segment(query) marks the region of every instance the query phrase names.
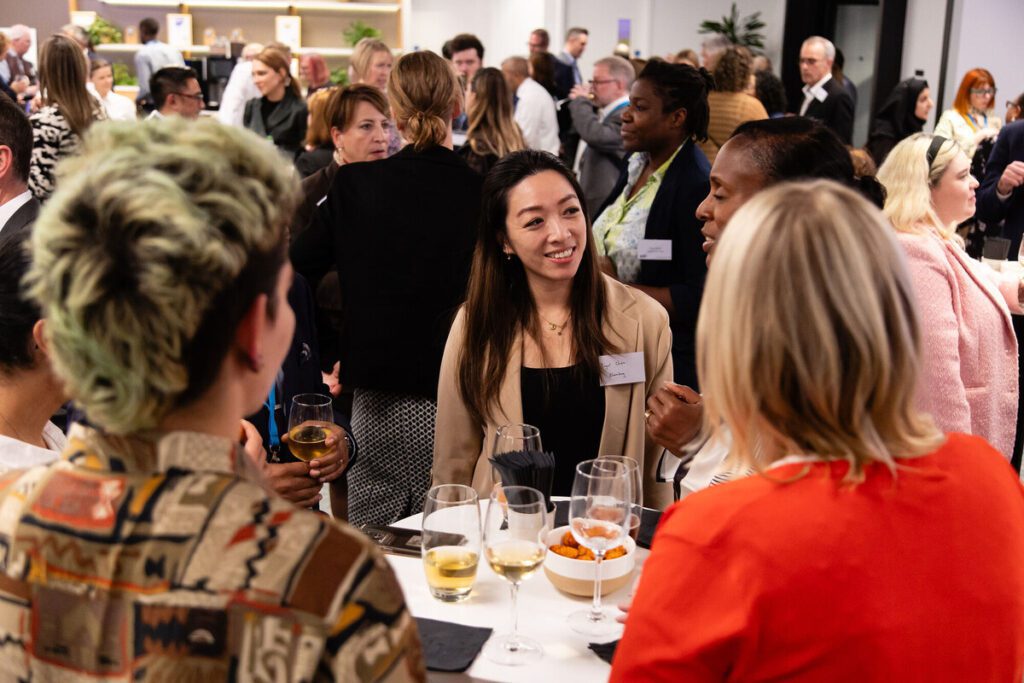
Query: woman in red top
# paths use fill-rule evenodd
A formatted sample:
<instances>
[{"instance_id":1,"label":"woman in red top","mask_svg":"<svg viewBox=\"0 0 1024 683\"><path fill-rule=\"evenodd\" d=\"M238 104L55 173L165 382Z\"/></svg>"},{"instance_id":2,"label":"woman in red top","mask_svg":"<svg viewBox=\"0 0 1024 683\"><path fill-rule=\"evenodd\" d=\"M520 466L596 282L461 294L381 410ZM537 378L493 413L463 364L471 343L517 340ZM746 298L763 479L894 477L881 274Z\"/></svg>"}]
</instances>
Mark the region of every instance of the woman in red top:
<instances>
[{"instance_id":1,"label":"woman in red top","mask_svg":"<svg viewBox=\"0 0 1024 683\"><path fill-rule=\"evenodd\" d=\"M1021 681L1024 667L1024 490L1006 461L982 439L960 434L943 435L914 405L920 339L912 288L896 240L881 214L854 193L828 181L781 185L760 193L735 214L717 248L697 325L698 366L705 393L706 424L713 437L726 426L732 430L731 457L759 474L692 494L669 510L662 519L613 664L611 681Z\"/></svg>"}]
</instances>

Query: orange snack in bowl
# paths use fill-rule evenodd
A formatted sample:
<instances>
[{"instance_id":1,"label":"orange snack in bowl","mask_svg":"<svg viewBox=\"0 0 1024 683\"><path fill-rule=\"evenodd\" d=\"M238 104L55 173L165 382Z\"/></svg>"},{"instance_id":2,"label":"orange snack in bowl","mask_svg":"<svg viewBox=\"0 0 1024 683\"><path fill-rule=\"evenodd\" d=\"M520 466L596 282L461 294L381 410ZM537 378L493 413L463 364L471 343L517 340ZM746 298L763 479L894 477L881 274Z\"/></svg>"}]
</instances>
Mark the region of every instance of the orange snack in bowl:
<instances>
[{"instance_id":1,"label":"orange snack in bowl","mask_svg":"<svg viewBox=\"0 0 1024 683\"><path fill-rule=\"evenodd\" d=\"M624 556L628 553L627 552L624 546L618 546L607 551L605 555L605 559L613 559Z\"/></svg>"},{"instance_id":2,"label":"orange snack in bowl","mask_svg":"<svg viewBox=\"0 0 1024 683\"><path fill-rule=\"evenodd\" d=\"M561 540L563 545L573 548L579 548L579 544L573 536L571 531L566 531L563 535Z\"/></svg>"},{"instance_id":3,"label":"orange snack in bowl","mask_svg":"<svg viewBox=\"0 0 1024 683\"><path fill-rule=\"evenodd\" d=\"M552 545L549 549L553 552L568 558L575 559L578 557L578 549L564 545Z\"/></svg>"}]
</instances>

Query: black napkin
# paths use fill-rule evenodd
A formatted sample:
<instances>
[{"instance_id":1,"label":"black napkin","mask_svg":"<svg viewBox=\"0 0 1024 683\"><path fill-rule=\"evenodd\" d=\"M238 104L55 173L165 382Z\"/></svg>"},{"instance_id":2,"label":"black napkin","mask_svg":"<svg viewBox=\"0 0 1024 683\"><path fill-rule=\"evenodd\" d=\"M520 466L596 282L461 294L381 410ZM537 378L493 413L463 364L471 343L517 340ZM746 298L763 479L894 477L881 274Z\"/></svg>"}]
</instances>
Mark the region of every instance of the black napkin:
<instances>
[{"instance_id":1,"label":"black napkin","mask_svg":"<svg viewBox=\"0 0 1024 683\"><path fill-rule=\"evenodd\" d=\"M461 673L469 668L492 633L494 629L473 627L423 618L415 618L422 646L426 668L432 671Z\"/></svg>"},{"instance_id":2,"label":"black napkin","mask_svg":"<svg viewBox=\"0 0 1024 683\"><path fill-rule=\"evenodd\" d=\"M600 658L609 664L611 664L619 641L615 640L607 643L590 643L588 647Z\"/></svg>"},{"instance_id":3,"label":"black napkin","mask_svg":"<svg viewBox=\"0 0 1024 683\"><path fill-rule=\"evenodd\" d=\"M543 494L550 510L555 462L554 454L548 452L526 450L502 453L494 456L489 460L498 472L503 484L510 486L525 486L533 488L539 491Z\"/></svg>"},{"instance_id":4,"label":"black napkin","mask_svg":"<svg viewBox=\"0 0 1024 683\"><path fill-rule=\"evenodd\" d=\"M643 507L641 515L641 522L637 539L637 545L642 548L650 549L654 534L661 515L660 511ZM563 526L569 524L569 501L556 501L555 526Z\"/></svg>"},{"instance_id":5,"label":"black napkin","mask_svg":"<svg viewBox=\"0 0 1024 683\"><path fill-rule=\"evenodd\" d=\"M1011 241L1008 239L1000 237L989 236L984 238L983 251L983 257L996 260L1006 260L1007 258Z\"/></svg>"}]
</instances>

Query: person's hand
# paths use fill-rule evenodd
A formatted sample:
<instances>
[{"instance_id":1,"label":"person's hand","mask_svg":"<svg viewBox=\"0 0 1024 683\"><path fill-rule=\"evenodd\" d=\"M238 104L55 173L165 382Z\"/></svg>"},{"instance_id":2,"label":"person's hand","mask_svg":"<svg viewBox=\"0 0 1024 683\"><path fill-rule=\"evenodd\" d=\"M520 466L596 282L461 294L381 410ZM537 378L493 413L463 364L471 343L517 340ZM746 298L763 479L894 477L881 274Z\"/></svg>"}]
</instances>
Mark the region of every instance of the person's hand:
<instances>
[{"instance_id":1,"label":"person's hand","mask_svg":"<svg viewBox=\"0 0 1024 683\"><path fill-rule=\"evenodd\" d=\"M311 507L317 505L321 498L320 492L322 484L310 476L308 463L299 461L286 463L266 463L264 467L264 477L266 485L272 490L287 500L300 507Z\"/></svg>"},{"instance_id":2,"label":"person's hand","mask_svg":"<svg viewBox=\"0 0 1024 683\"><path fill-rule=\"evenodd\" d=\"M343 389L343 387L339 380L340 368L340 362L335 362L331 373L322 373L322 379L324 383L328 388L331 396L336 397L340 395Z\"/></svg>"},{"instance_id":3,"label":"person's hand","mask_svg":"<svg viewBox=\"0 0 1024 683\"><path fill-rule=\"evenodd\" d=\"M693 389L670 382L666 382L663 387L656 390L647 401L648 410L646 414L647 430L654 442L679 456L684 446L692 440L699 432L703 417L702 398Z\"/></svg>"},{"instance_id":4,"label":"person's hand","mask_svg":"<svg viewBox=\"0 0 1024 683\"><path fill-rule=\"evenodd\" d=\"M28 78L22 77L18 77L11 81L9 85L12 91L18 94L22 94L27 91L29 84Z\"/></svg>"},{"instance_id":5,"label":"person's hand","mask_svg":"<svg viewBox=\"0 0 1024 683\"><path fill-rule=\"evenodd\" d=\"M606 256L598 256L598 264L601 272L613 278L618 279L616 266L610 258Z\"/></svg>"},{"instance_id":6,"label":"person's hand","mask_svg":"<svg viewBox=\"0 0 1024 683\"><path fill-rule=\"evenodd\" d=\"M251 423L244 419L240 421L241 427L240 439L244 451L258 470L263 471L266 464L266 453L263 447L262 438L255 426Z\"/></svg>"},{"instance_id":7,"label":"person's hand","mask_svg":"<svg viewBox=\"0 0 1024 683\"><path fill-rule=\"evenodd\" d=\"M350 460L350 455L348 449L348 442L344 437L341 428L335 427L325 442L329 450L324 455L309 462L309 475L321 483L328 483L333 481L343 474Z\"/></svg>"},{"instance_id":8,"label":"person's hand","mask_svg":"<svg viewBox=\"0 0 1024 683\"><path fill-rule=\"evenodd\" d=\"M569 94L569 99L585 98L589 98L591 93L589 88L581 84L576 84L578 85L574 85Z\"/></svg>"},{"instance_id":9,"label":"person's hand","mask_svg":"<svg viewBox=\"0 0 1024 683\"><path fill-rule=\"evenodd\" d=\"M992 127L986 127L977 131L974 136L973 141L975 146L985 140L997 137L999 130Z\"/></svg>"},{"instance_id":10,"label":"person's hand","mask_svg":"<svg viewBox=\"0 0 1024 683\"><path fill-rule=\"evenodd\" d=\"M1024 184L1024 161L1015 161L1007 165L997 184L997 192L1002 195L1007 195L1016 188Z\"/></svg>"}]
</instances>

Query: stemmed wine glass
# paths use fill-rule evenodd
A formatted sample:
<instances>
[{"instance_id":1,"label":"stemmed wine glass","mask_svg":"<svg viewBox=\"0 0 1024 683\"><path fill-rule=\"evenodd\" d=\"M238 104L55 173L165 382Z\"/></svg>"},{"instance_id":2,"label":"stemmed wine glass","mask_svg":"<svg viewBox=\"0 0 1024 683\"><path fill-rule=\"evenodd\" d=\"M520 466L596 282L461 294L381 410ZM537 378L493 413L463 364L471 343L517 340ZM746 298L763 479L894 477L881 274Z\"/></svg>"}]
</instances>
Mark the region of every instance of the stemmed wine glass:
<instances>
[{"instance_id":1,"label":"stemmed wine glass","mask_svg":"<svg viewBox=\"0 0 1024 683\"><path fill-rule=\"evenodd\" d=\"M330 434L338 428L333 423L334 418L331 397L320 394L299 394L293 397L289 418L289 449L295 457L306 462L319 458L329 452L326 442Z\"/></svg>"},{"instance_id":2,"label":"stemmed wine glass","mask_svg":"<svg viewBox=\"0 0 1024 683\"><path fill-rule=\"evenodd\" d=\"M642 518L643 504L643 498L642 475L638 462L631 457L619 455L598 456L598 460L606 460L619 463L629 471L632 487L632 502L628 527L628 534L635 542L638 537L638 533Z\"/></svg>"},{"instance_id":3,"label":"stemmed wine glass","mask_svg":"<svg viewBox=\"0 0 1024 683\"><path fill-rule=\"evenodd\" d=\"M498 428L495 438L494 455L512 452L531 451L543 451L539 428L526 424L506 424Z\"/></svg>"},{"instance_id":4,"label":"stemmed wine glass","mask_svg":"<svg viewBox=\"0 0 1024 683\"><path fill-rule=\"evenodd\" d=\"M491 569L511 584L512 610L512 633L491 638L484 648L485 656L499 664L519 665L539 659L543 654L542 644L518 634L517 597L519 584L534 575L543 564L547 548L546 537L551 525L543 494L535 489L521 486L496 486L491 494L485 518L483 534L484 554Z\"/></svg>"},{"instance_id":5,"label":"stemmed wine glass","mask_svg":"<svg viewBox=\"0 0 1024 683\"><path fill-rule=\"evenodd\" d=\"M633 505L632 476L625 462L599 458L582 462L577 465L569 511L571 533L579 544L593 551L595 558L595 575L592 608L571 613L568 620L573 631L590 636L601 637L616 634L622 626L601 607L601 564L607 551L623 543L629 531L631 509Z\"/></svg>"}]
</instances>

